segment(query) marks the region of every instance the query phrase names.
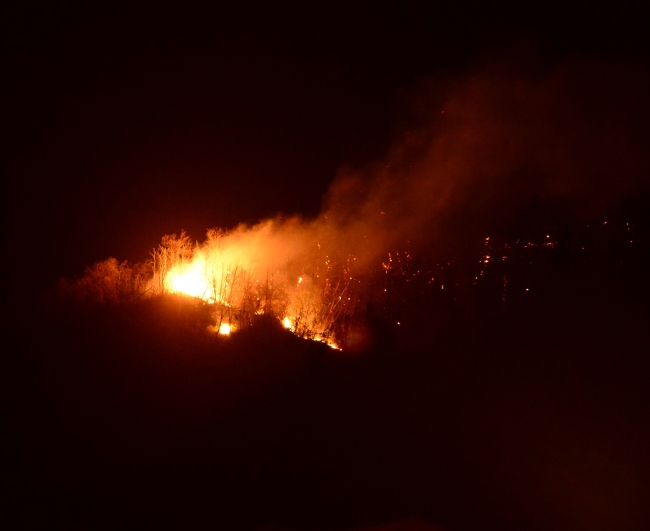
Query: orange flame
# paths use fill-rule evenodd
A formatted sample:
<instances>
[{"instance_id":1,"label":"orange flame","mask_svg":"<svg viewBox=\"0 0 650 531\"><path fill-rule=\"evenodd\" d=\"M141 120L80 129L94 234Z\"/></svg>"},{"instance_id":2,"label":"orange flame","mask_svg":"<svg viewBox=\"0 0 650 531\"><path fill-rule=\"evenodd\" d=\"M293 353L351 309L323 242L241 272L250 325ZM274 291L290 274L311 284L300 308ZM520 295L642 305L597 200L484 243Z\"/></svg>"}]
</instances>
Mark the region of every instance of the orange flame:
<instances>
[{"instance_id":1,"label":"orange flame","mask_svg":"<svg viewBox=\"0 0 650 531\"><path fill-rule=\"evenodd\" d=\"M181 232L181 237L165 236L159 248L152 253L154 264L154 288L163 292L182 294L199 298L213 306L214 319L219 323L228 323L228 328L222 327L217 331L224 336L234 331L233 324L242 327L249 326L257 316L264 314L276 315L284 327L300 337L324 342L335 348L340 348L330 340L333 324L351 299L346 291L353 277L349 275L349 263L343 280L336 284L332 277L332 260L330 255L320 255L320 248L311 255L306 255L305 235L310 229L300 225L285 224L278 226L268 221L253 228L241 227L229 232L214 230L208 231L208 238L202 246L193 247L187 235ZM303 260L309 256L309 265Z\"/></svg>"}]
</instances>

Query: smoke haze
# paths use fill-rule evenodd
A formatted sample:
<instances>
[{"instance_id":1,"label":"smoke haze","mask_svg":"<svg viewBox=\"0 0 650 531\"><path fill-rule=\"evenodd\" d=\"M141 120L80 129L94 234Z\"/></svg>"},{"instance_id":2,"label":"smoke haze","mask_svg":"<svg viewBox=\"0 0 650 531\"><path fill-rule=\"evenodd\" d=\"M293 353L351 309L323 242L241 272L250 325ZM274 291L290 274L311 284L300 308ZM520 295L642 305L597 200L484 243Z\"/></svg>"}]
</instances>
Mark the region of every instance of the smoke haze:
<instances>
[{"instance_id":1,"label":"smoke haze","mask_svg":"<svg viewBox=\"0 0 650 531\"><path fill-rule=\"evenodd\" d=\"M361 171L343 170L330 190L325 209L326 215L337 220L353 240L372 233L374 240L389 246L409 240L420 245L449 245L458 238L476 238L514 220L535 202L555 205L576 217L602 215L624 197L647 191L650 165L647 149L649 139L647 94L650 88L647 68L573 60L542 75L527 75L508 65L495 63L461 79L445 82L426 80L414 91L414 112L424 115L424 124L404 134L383 162Z\"/></svg>"},{"instance_id":2,"label":"smoke haze","mask_svg":"<svg viewBox=\"0 0 650 531\"><path fill-rule=\"evenodd\" d=\"M524 61L494 61L470 74L449 79L424 79L404 97L410 102L407 122L386 158L362 168L341 167L324 201L322 211L316 220L267 221L252 229L241 227L232 233L239 239L249 230L245 245L252 255L266 247L266 261L279 263L315 247L344 256L352 253L362 264L374 263L393 248L425 250L436 254L454 252L514 223L537 204L578 219L605 214L625 198L647 192L650 172L647 148L650 137L648 126L650 79L647 66L611 64L576 58L552 67L532 66Z\"/></svg>"}]
</instances>

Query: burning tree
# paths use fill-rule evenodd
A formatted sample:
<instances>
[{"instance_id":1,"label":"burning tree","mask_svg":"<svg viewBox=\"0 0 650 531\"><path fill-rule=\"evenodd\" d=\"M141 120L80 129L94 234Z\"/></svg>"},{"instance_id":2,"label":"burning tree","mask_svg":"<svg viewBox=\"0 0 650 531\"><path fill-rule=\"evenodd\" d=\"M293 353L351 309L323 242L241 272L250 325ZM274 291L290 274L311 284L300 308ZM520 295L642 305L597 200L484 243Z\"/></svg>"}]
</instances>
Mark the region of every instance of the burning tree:
<instances>
[{"instance_id":1,"label":"burning tree","mask_svg":"<svg viewBox=\"0 0 650 531\"><path fill-rule=\"evenodd\" d=\"M168 291L166 283L169 272L175 269L181 269L189 262L193 255L194 251L191 241L188 235L182 230L178 238L175 234L163 236L161 244L157 248L152 250L151 257L152 257L153 285L159 293Z\"/></svg>"}]
</instances>

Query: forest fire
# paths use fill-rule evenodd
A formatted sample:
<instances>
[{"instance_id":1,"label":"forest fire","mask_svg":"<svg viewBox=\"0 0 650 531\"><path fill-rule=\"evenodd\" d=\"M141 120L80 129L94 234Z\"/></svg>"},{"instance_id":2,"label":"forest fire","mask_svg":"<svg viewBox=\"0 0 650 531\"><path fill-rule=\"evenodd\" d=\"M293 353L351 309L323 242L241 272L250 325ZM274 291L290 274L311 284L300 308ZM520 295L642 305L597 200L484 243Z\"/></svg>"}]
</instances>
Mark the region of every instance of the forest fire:
<instances>
[{"instance_id":1,"label":"forest fire","mask_svg":"<svg viewBox=\"0 0 650 531\"><path fill-rule=\"evenodd\" d=\"M159 246L152 250L149 261L129 270L115 260L95 265L77 287L81 296L103 302L171 294L198 298L215 331L245 330L261 319L272 319L296 336L349 349L354 328L371 321L375 327L400 326L402 330L422 315L462 305L518 304L548 290L549 286L537 289L547 273L538 274L536 267L556 267L555 258L581 263L598 254L597 236L577 228L572 240L555 241L563 232L574 201L596 200L607 187L586 191L582 183L590 181L592 168L609 167L609 135L585 129L581 113L571 114L581 101L566 100L565 94L587 93L591 86L574 79L571 68L555 79L538 83L489 72L484 83L480 76L460 83L458 93L444 104L444 115L436 113L434 123L406 136L377 164L364 168L342 167L327 193L318 217L309 220L282 216L232 230L210 229L203 244L194 243L186 233L164 236ZM619 231L627 247L618 254L622 257L640 241L628 219L623 227L611 218L598 230ZM577 138L575 167L566 164L567 156L552 157L559 145L572 145ZM647 176L646 165L629 165L629 187L639 175ZM567 185L581 166L586 168L574 187ZM568 114L564 128L549 117ZM547 208L542 207L546 198L559 198ZM607 116L625 115L616 111Z\"/></svg>"},{"instance_id":2,"label":"forest fire","mask_svg":"<svg viewBox=\"0 0 650 531\"><path fill-rule=\"evenodd\" d=\"M208 237L202 246L192 245L188 236L182 231L180 236L165 236L160 246L151 253L153 274L151 292L181 294L200 299L211 306L211 313L216 323L215 331L223 335L251 326L256 316L267 315L278 319L283 327L300 337L324 343L335 349L341 349L334 341L336 320L344 306L351 301L351 297L343 298L346 288L338 277L336 286L330 285L335 279L330 260L326 258L324 266L329 275L322 277L319 265L312 265L310 272L305 264L306 255L300 238L282 231L268 222L252 229L239 229L228 233L217 230L208 230Z\"/></svg>"},{"instance_id":3,"label":"forest fire","mask_svg":"<svg viewBox=\"0 0 650 531\"><path fill-rule=\"evenodd\" d=\"M476 242L474 255L462 260L433 260L425 255L394 249L365 260L336 248L338 239L315 238L312 226L269 221L252 227L240 227L229 232L210 229L204 244L193 244L186 234L164 236L148 262L133 265L110 258L87 269L85 277L75 282L61 284L75 298L102 303L117 303L158 296L179 295L193 298L200 303L207 328L216 334L224 336L249 328L261 319L270 319L300 338L324 343L334 349L353 350L368 337L366 325L371 321L382 326L402 326L418 320L417 316L433 311L445 311L453 306L508 305L532 302L531 295L562 287L539 283L561 254L563 264L567 260L582 264L607 241L620 241L622 246L636 249L641 241L634 224L627 222L618 226L611 223L577 229L569 240L557 241L550 233L506 241L499 237L484 237ZM624 252L620 249L613 255L617 270L628 266L620 260Z\"/></svg>"}]
</instances>

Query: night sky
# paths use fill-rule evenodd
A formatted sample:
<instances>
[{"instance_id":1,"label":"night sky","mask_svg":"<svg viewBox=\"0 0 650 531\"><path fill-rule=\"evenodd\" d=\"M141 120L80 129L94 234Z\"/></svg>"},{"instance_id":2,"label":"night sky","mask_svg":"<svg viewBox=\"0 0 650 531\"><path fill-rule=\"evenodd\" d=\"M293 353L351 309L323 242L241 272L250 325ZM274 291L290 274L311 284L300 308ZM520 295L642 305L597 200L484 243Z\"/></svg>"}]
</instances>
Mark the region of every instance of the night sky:
<instances>
[{"instance_id":1,"label":"night sky","mask_svg":"<svg viewBox=\"0 0 650 531\"><path fill-rule=\"evenodd\" d=\"M423 2L280 3L239 6L180 6L157 2L132 3L30 2L12 6L6 26L6 154L5 235L12 274L8 289L28 285L38 290L54 284L61 276L78 276L86 266L109 256L136 261L144 260L163 235L186 229L193 239L201 241L208 227L230 227L282 214L318 215L322 199L341 166L359 168L384 156L397 135L418 122L412 111L412 93L423 79L453 79L494 58L530 51L539 70L574 56L642 64L647 55L640 12L634 8L590 7L570 9L560 3L535 7Z\"/></svg>"}]
</instances>

